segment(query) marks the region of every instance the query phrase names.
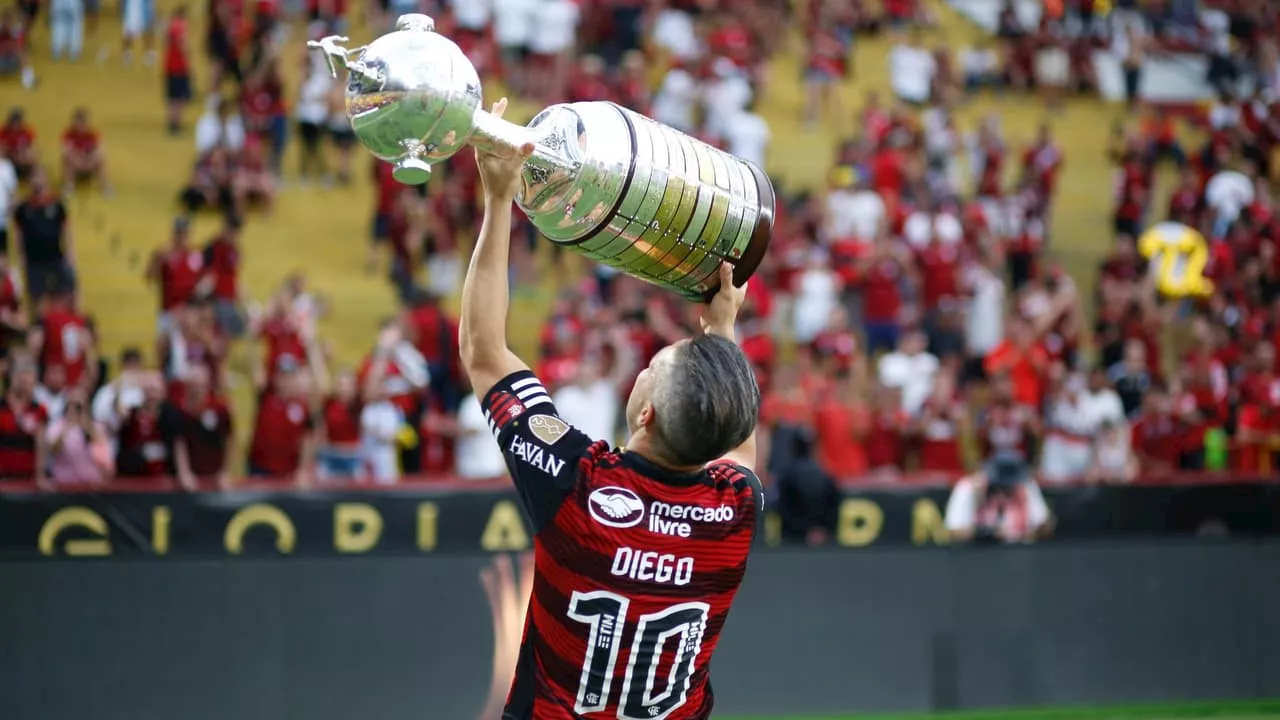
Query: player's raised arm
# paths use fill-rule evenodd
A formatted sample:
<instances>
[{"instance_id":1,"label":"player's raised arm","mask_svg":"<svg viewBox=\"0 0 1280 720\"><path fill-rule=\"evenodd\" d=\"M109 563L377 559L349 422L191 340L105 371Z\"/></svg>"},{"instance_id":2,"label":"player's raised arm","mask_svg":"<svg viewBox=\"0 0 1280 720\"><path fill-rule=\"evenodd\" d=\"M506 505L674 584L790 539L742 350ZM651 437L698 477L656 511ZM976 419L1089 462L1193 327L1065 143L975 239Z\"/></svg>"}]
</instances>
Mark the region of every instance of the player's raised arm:
<instances>
[{"instance_id":1,"label":"player's raised arm","mask_svg":"<svg viewBox=\"0 0 1280 720\"><path fill-rule=\"evenodd\" d=\"M511 374L529 368L507 347L506 324L509 301L508 272L512 206L521 184L520 167L532 151L532 145L526 145L517 156L504 158L475 150L479 171L484 189L484 217L463 284L459 333L461 360L468 373L477 397L484 398L499 381ZM501 118L507 103L505 97L493 105L492 113Z\"/></svg>"},{"instance_id":2,"label":"player's raised arm","mask_svg":"<svg viewBox=\"0 0 1280 720\"><path fill-rule=\"evenodd\" d=\"M736 343L736 320L738 312L745 300L745 284L741 287L735 287L733 283L733 266L728 263L722 263L719 272L721 284L719 290L703 313L701 319L701 326L705 334L723 337ZM725 455L724 459L754 471L757 465L757 449L756 432L752 431L745 441Z\"/></svg>"}]
</instances>

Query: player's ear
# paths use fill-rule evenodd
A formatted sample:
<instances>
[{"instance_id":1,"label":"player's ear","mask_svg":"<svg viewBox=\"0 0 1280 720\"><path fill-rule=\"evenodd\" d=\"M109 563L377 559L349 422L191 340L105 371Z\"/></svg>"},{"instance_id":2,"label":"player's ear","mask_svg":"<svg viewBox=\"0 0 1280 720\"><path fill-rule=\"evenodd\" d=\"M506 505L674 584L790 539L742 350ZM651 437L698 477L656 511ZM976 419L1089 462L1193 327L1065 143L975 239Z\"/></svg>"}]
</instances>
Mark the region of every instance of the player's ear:
<instances>
[{"instance_id":1,"label":"player's ear","mask_svg":"<svg viewBox=\"0 0 1280 720\"><path fill-rule=\"evenodd\" d=\"M652 403L646 402L642 408L637 419L640 427L645 428L652 424L656 416Z\"/></svg>"}]
</instances>

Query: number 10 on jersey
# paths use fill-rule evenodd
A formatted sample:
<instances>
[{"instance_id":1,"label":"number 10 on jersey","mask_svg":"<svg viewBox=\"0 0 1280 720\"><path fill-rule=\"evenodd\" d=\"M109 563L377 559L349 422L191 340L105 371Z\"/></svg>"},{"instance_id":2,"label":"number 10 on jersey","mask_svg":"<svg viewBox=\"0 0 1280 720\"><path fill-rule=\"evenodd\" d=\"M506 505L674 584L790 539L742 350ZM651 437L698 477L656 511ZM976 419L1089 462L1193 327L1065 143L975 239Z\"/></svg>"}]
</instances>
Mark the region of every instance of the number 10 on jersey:
<instances>
[{"instance_id":1,"label":"number 10 on jersey","mask_svg":"<svg viewBox=\"0 0 1280 720\"><path fill-rule=\"evenodd\" d=\"M642 615L638 618L619 699L618 717L624 720L661 720L687 701L689 684L700 649L710 609L709 603L689 602L674 605L656 613ZM568 614L571 619L589 626L590 629L574 711L583 714L602 711L608 706L629 604L628 598L607 591L573 592ZM664 648L671 642L675 643L673 664L659 689L658 669Z\"/></svg>"}]
</instances>

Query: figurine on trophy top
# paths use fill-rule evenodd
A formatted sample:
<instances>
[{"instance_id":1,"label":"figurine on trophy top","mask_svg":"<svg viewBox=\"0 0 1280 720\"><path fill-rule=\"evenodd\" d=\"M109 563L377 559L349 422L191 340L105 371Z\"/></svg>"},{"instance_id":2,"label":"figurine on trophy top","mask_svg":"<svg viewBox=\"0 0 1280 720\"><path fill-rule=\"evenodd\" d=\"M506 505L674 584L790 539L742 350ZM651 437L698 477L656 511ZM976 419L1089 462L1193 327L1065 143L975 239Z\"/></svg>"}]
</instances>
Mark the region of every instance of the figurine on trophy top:
<instances>
[{"instance_id":1,"label":"figurine on trophy top","mask_svg":"<svg viewBox=\"0 0 1280 720\"><path fill-rule=\"evenodd\" d=\"M763 169L612 102L584 102L554 105L539 112L525 128L483 111L480 80L474 66L456 44L434 31L434 21L425 15L409 14L397 19L396 30L361 48L346 49L347 38L332 36L308 43L325 54L333 71L347 70L346 106L355 134L375 156L394 165L394 178L405 184L425 184L434 164L444 161L468 144L493 154L516 153L531 143L534 152L524 162L518 205L548 240L694 300L708 300L719 286L718 266L722 260L735 265L734 284L743 285L761 263L772 233L776 196Z\"/></svg>"}]
</instances>

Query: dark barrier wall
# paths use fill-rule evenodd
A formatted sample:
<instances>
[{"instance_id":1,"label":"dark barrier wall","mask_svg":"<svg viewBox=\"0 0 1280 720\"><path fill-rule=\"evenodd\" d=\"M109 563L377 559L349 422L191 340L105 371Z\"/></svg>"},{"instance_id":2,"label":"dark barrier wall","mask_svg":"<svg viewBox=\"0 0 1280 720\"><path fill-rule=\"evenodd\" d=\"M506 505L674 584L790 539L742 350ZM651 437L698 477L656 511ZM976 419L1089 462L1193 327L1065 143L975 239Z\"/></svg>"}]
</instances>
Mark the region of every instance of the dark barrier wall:
<instances>
[{"instance_id":1,"label":"dark barrier wall","mask_svg":"<svg viewBox=\"0 0 1280 720\"><path fill-rule=\"evenodd\" d=\"M767 551L756 554L716 656L713 677L722 714L774 714L1261 697L1280 695L1280 542L1273 540L1129 540L1123 543L1060 544L1031 548L914 549L876 548L857 551ZM505 556L445 555L429 557L46 561L0 563L0 718L7 720L337 720L470 720L476 717L490 686L495 653L494 615L479 574Z\"/></svg>"}]
</instances>

